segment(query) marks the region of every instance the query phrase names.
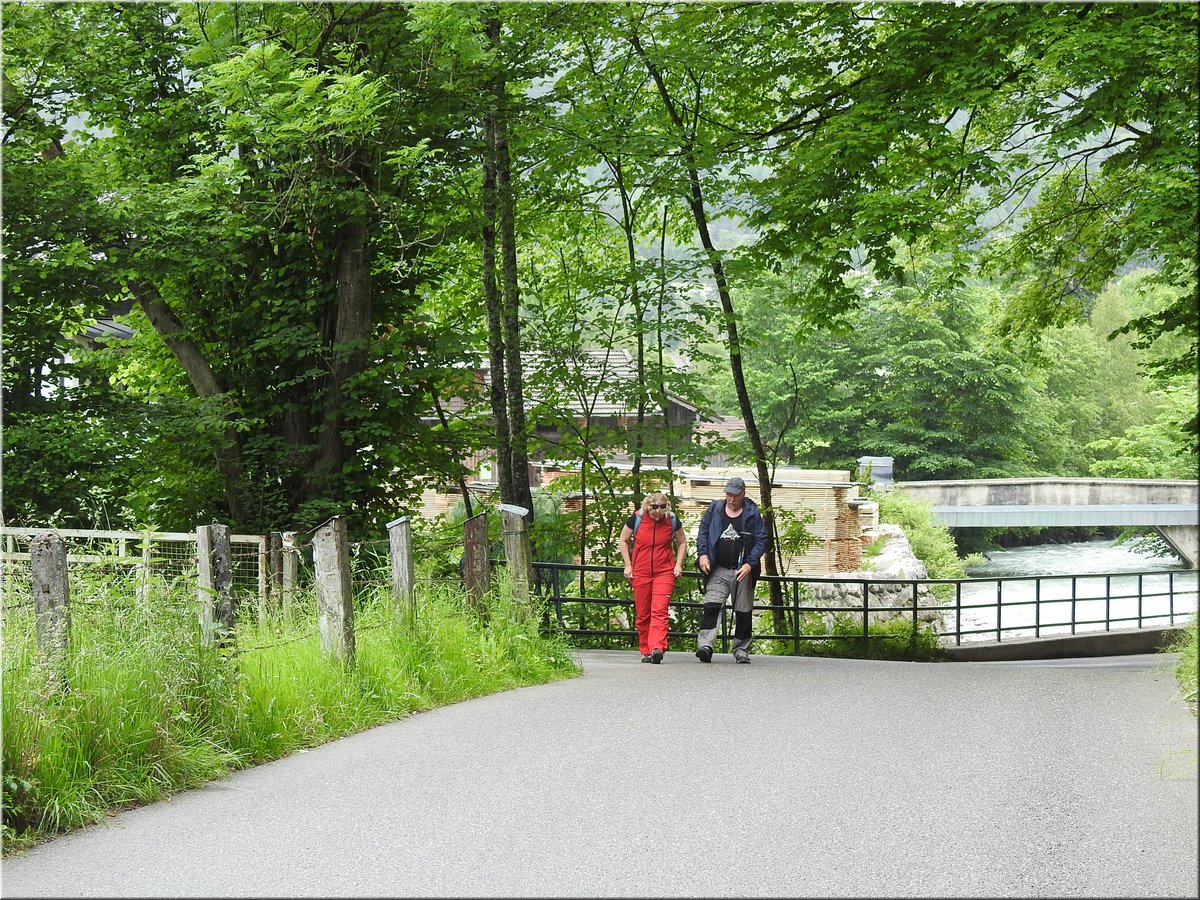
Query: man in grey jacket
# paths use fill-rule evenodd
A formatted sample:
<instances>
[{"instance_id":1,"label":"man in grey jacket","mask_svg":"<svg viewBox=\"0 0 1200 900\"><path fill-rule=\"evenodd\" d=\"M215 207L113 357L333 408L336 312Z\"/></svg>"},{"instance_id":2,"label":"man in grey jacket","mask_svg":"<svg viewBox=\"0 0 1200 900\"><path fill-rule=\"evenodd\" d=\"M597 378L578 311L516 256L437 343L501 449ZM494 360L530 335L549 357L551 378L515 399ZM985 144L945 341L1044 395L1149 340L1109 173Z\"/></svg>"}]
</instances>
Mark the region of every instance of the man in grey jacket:
<instances>
[{"instance_id":1,"label":"man in grey jacket","mask_svg":"<svg viewBox=\"0 0 1200 900\"><path fill-rule=\"evenodd\" d=\"M766 530L757 505L745 497L746 483L741 477L733 477L725 484L725 498L712 501L702 517L697 536L698 567L705 578L705 590L696 656L705 664L711 661L719 617L727 599L732 597L735 620L733 656L737 663L749 664L750 660L754 584L761 570L761 559L766 543Z\"/></svg>"}]
</instances>

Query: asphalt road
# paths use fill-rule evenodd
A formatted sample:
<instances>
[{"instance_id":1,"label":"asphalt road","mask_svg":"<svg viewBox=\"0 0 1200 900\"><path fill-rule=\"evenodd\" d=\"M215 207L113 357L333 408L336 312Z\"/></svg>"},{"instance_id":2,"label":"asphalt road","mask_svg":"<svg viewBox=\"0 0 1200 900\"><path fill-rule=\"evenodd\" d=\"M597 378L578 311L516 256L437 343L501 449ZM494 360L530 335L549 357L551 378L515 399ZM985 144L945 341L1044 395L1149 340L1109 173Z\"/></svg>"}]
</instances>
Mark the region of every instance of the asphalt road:
<instances>
[{"instance_id":1,"label":"asphalt road","mask_svg":"<svg viewBox=\"0 0 1200 900\"><path fill-rule=\"evenodd\" d=\"M586 675L569 681L512 691L417 715L283 759L137 810L2 861L3 897L431 897L435 896L814 897L1197 897L1197 723L1182 702L1163 656L1019 663L909 663L762 657L745 667L720 654L707 666L683 651L670 653L662 666L643 665L633 652L582 652Z\"/></svg>"}]
</instances>

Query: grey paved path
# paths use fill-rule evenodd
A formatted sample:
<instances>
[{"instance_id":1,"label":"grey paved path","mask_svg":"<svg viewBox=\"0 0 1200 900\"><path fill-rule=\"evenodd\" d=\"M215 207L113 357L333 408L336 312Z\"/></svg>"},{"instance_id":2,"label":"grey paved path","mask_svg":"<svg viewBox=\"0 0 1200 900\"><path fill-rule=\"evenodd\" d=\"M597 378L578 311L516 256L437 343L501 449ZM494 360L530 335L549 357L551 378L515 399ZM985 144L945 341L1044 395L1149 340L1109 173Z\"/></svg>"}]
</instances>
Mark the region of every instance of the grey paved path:
<instances>
[{"instance_id":1,"label":"grey paved path","mask_svg":"<svg viewBox=\"0 0 1200 900\"><path fill-rule=\"evenodd\" d=\"M430 896L1197 897L1197 728L1160 656L1048 662L922 664L759 657L745 667L720 654L706 667L681 650L660 666L642 665L632 653L581 653L587 673L580 678L465 702L371 730L127 813L2 862L4 897Z\"/></svg>"}]
</instances>

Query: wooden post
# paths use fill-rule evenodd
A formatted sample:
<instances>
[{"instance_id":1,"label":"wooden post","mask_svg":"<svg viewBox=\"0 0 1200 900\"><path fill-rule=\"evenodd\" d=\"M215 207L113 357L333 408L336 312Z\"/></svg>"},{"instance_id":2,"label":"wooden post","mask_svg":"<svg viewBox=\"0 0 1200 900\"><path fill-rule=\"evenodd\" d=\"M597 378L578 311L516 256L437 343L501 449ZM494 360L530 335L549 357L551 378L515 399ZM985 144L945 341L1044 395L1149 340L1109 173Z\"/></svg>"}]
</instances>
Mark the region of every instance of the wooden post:
<instances>
[{"instance_id":1,"label":"wooden post","mask_svg":"<svg viewBox=\"0 0 1200 900\"><path fill-rule=\"evenodd\" d=\"M295 544L296 532L291 531L281 533L282 553L281 593L283 617L286 623L290 625L293 620L293 606L294 596L299 577L299 551Z\"/></svg>"},{"instance_id":2,"label":"wooden post","mask_svg":"<svg viewBox=\"0 0 1200 900\"><path fill-rule=\"evenodd\" d=\"M258 560L257 613L259 628L265 630L267 622L267 606L269 590L269 569L270 565L269 546L269 538L265 535L260 535L258 543Z\"/></svg>"},{"instance_id":3,"label":"wooden post","mask_svg":"<svg viewBox=\"0 0 1200 900\"><path fill-rule=\"evenodd\" d=\"M32 585L36 615L36 633L38 649L38 666L44 670L45 686L53 695L70 689L67 671L70 630L69 588L66 550L59 535L46 532L34 537L29 546L31 563Z\"/></svg>"},{"instance_id":4,"label":"wooden post","mask_svg":"<svg viewBox=\"0 0 1200 900\"><path fill-rule=\"evenodd\" d=\"M344 520L335 516L316 530L313 537L313 546L318 614L318 627L322 651L352 667L355 661L355 640L347 532Z\"/></svg>"},{"instance_id":5,"label":"wooden post","mask_svg":"<svg viewBox=\"0 0 1200 900\"><path fill-rule=\"evenodd\" d=\"M412 623L415 610L414 575L411 518L406 515L387 523L389 539L392 581L393 592L398 616Z\"/></svg>"},{"instance_id":6,"label":"wooden post","mask_svg":"<svg viewBox=\"0 0 1200 900\"><path fill-rule=\"evenodd\" d=\"M487 514L483 511L464 521L464 542L463 575L464 584L469 597L475 607L481 614L486 615L485 597L490 586L491 574Z\"/></svg>"},{"instance_id":7,"label":"wooden post","mask_svg":"<svg viewBox=\"0 0 1200 900\"><path fill-rule=\"evenodd\" d=\"M277 613L281 607L283 560L283 542L282 535L278 532L271 532L269 536L270 551L269 584L269 595L272 599L272 605Z\"/></svg>"},{"instance_id":8,"label":"wooden post","mask_svg":"<svg viewBox=\"0 0 1200 900\"><path fill-rule=\"evenodd\" d=\"M512 575L514 595L517 599L528 600L532 583L532 552L526 517L530 511L523 507L507 504L501 504L502 528L507 563Z\"/></svg>"},{"instance_id":9,"label":"wooden post","mask_svg":"<svg viewBox=\"0 0 1200 900\"><path fill-rule=\"evenodd\" d=\"M198 527L196 539L198 564L198 590L201 607L200 618L204 645L225 646L233 640L235 628L235 609L232 591L231 549L228 526L219 524Z\"/></svg>"}]
</instances>

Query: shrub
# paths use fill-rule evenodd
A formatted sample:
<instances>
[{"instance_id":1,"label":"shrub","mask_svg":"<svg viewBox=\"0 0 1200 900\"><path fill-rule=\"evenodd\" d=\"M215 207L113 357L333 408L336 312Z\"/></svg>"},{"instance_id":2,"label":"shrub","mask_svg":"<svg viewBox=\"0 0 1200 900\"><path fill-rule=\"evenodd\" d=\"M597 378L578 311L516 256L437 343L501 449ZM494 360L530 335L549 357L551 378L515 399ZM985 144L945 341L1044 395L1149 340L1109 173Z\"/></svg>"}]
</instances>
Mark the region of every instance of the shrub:
<instances>
[{"instance_id":1,"label":"shrub","mask_svg":"<svg viewBox=\"0 0 1200 900\"><path fill-rule=\"evenodd\" d=\"M879 506L880 521L901 525L916 557L924 563L930 578L939 579L956 579L966 577L965 565L957 553L955 543L948 529L935 520L930 504L904 496L903 490L895 490L875 496Z\"/></svg>"},{"instance_id":2,"label":"shrub","mask_svg":"<svg viewBox=\"0 0 1200 900\"><path fill-rule=\"evenodd\" d=\"M938 643L938 632L928 623L918 622L915 627L910 618L898 617L870 623L868 640L864 649L861 615L847 612L832 614L832 621L827 620L828 613L802 613L800 631L802 635L827 635L822 638L801 640L799 655L806 656L924 661L936 660L945 656Z\"/></svg>"}]
</instances>

